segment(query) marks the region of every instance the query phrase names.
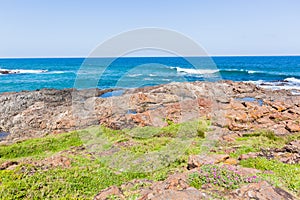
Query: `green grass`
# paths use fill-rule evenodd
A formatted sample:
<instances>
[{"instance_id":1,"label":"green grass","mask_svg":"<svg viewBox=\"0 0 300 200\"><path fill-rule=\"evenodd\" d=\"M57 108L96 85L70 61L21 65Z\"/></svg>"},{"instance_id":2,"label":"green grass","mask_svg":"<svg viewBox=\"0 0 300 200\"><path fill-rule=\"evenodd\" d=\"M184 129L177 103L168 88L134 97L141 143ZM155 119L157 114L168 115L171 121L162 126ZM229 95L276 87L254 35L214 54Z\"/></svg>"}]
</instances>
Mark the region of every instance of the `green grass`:
<instances>
[{"instance_id":1,"label":"green grass","mask_svg":"<svg viewBox=\"0 0 300 200\"><path fill-rule=\"evenodd\" d=\"M258 152L262 150L260 149L273 148L281 148L286 144L296 139L300 139L300 134L297 134L284 136L278 137L280 136L275 136L273 132L265 130L260 130L262 131L257 131L253 133L245 134L241 137L236 139L236 142L229 144L228 147L234 146L239 148L237 148L235 153L231 153L230 156L234 158L238 158L240 155L245 154L252 152Z\"/></svg>"},{"instance_id":2,"label":"green grass","mask_svg":"<svg viewBox=\"0 0 300 200\"><path fill-rule=\"evenodd\" d=\"M67 149L72 146L78 146L82 145L82 142L77 132L76 131L74 132L66 133L59 135L54 135L48 136L44 138L30 139L29 140L10 145L6 146L0 146L0 156L1 160L5 159L9 159L25 157L34 156L44 156L48 154L49 153L54 153L62 150Z\"/></svg>"},{"instance_id":3,"label":"green grass","mask_svg":"<svg viewBox=\"0 0 300 200\"><path fill-rule=\"evenodd\" d=\"M243 160L239 164L243 166L258 169L263 171L259 176L264 179L269 181L275 185L279 187L285 188L293 192L297 195L300 190L300 164L286 164L276 160L269 160L262 157L258 157L258 158ZM244 134L243 137L237 138L236 142L234 142L228 145L227 148L232 146L236 147L236 152L230 154L231 157L238 158L240 155L245 154L252 152L258 152L262 149L271 148L281 148L288 143L292 141L300 138L300 133L284 136L275 136L272 131L263 130L248 134ZM265 173L265 171L269 171L271 173Z\"/></svg>"},{"instance_id":4,"label":"green grass","mask_svg":"<svg viewBox=\"0 0 300 200\"><path fill-rule=\"evenodd\" d=\"M300 164L286 164L276 160L268 160L265 158L256 158L252 159L249 159L241 161L241 165L245 167L255 168L263 171L261 172L264 172L260 174L261 177L271 182L277 186L280 187L287 188L292 191L296 193L300 192ZM269 171L269 173L265 173L265 171Z\"/></svg>"},{"instance_id":5,"label":"green grass","mask_svg":"<svg viewBox=\"0 0 300 200\"><path fill-rule=\"evenodd\" d=\"M132 130L112 130L103 126L93 127L78 131L29 140L6 146L0 146L0 163L11 160L18 161L20 164L14 169L0 171L0 199L91 199L101 190L113 185L119 185L134 179L164 180L168 175L181 170L186 166L188 155L201 152L200 146L204 140L203 135L208 129L209 122L205 120L199 120L180 124L171 124L167 127L159 128L152 127L136 128ZM38 162L53 155L61 155L72 160L70 168L53 167L46 170L32 164L27 160ZM64 150L71 150L79 146L84 146L88 149L72 154ZM98 156L98 153L104 153L108 152L116 147L118 151L113 154L103 155ZM135 163L135 164L122 171L121 169L127 163ZM128 199L134 199L137 197L128 195ZM153 169L148 167L149 162L153 165ZM131 145L121 145L127 143ZM150 169L149 171L143 169Z\"/></svg>"}]
</instances>

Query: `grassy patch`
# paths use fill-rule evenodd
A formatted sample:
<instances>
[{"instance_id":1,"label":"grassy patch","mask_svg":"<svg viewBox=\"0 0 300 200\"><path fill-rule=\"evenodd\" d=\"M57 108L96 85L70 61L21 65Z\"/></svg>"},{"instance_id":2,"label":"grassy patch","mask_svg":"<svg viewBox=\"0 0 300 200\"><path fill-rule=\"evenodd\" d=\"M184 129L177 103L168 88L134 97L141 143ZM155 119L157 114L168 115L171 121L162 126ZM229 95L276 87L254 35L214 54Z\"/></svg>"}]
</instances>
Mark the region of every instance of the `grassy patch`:
<instances>
[{"instance_id":1,"label":"grassy patch","mask_svg":"<svg viewBox=\"0 0 300 200\"><path fill-rule=\"evenodd\" d=\"M264 171L264 173L261 173L260 176L265 179L268 180L277 186L287 188L295 192L299 192L300 190L300 164L290 165L292 164L285 164L279 161L273 160L268 160L265 158L256 158L252 159L249 159L241 161L241 165L245 167L249 167L258 169Z\"/></svg>"},{"instance_id":2,"label":"grassy patch","mask_svg":"<svg viewBox=\"0 0 300 200\"><path fill-rule=\"evenodd\" d=\"M203 120L199 120L180 124L170 124L169 126L161 128L152 127L136 128L132 130L112 130L108 128L100 126L58 135L54 135L43 138L33 139L7 146L0 146L0 150L1 162L12 160L16 160L22 163L13 170L0 170L0 199L90 199L101 190L112 185L120 185L125 182L135 179L163 180L170 174L181 170L186 166L188 155L200 152L204 134L208 129L209 122ZM60 154L71 159L72 162L70 168L52 167L45 169L26 162L28 159L37 162L55 154ZM79 152L71 153L64 151L70 149L75 146L84 146L86 147L86 153ZM137 167L143 170L133 170L136 168L125 168L127 163L135 165L128 167ZM149 164L156 165L153 169L158 169L147 171ZM132 195L131 199L137 198ZM114 150L113 154L109 153ZM122 166L125 170L121 170ZM161 161L156 163L156 160Z\"/></svg>"},{"instance_id":3,"label":"grassy patch","mask_svg":"<svg viewBox=\"0 0 300 200\"><path fill-rule=\"evenodd\" d=\"M231 153L231 157L237 158L238 157L243 154L249 153L252 152L257 152L261 151L262 148L281 148L286 144L293 140L298 139L300 138L300 134L297 134L279 137L280 136L275 136L273 132L271 131L261 130L263 131L257 131L253 133L245 134L241 137L236 139L236 142L229 144L228 148L232 146L237 147L235 153Z\"/></svg>"},{"instance_id":4,"label":"grassy patch","mask_svg":"<svg viewBox=\"0 0 300 200\"><path fill-rule=\"evenodd\" d=\"M48 136L44 138L31 139L17 143L12 145L4 146L0 146L0 157L2 160L5 159L11 159L24 157L35 156L43 156L47 154L48 153L53 153L66 149L70 148L72 146L78 146L82 145L82 142L76 131L74 132L66 133L58 135L54 135Z\"/></svg>"},{"instance_id":5,"label":"grassy patch","mask_svg":"<svg viewBox=\"0 0 300 200\"><path fill-rule=\"evenodd\" d=\"M239 164L243 166L258 169L264 171L259 176L262 178L271 182L278 187L282 187L297 193L300 189L300 165L298 164L293 165L289 164L285 164L279 161L275 160L269 160L265 158L260 157L256 158L243 160ZM300 133L284 136L275 136L272 131L263 130L248 134L244 134L242 138L237 138L236 142L230 144L226 147L235 147L236 152L230 154L230 156L236 158L243 154L246 154L252 152L258 152L262 149L271 148L281 148L288 143L296 139L300 139Z\"/></svg>"}]
</instances>

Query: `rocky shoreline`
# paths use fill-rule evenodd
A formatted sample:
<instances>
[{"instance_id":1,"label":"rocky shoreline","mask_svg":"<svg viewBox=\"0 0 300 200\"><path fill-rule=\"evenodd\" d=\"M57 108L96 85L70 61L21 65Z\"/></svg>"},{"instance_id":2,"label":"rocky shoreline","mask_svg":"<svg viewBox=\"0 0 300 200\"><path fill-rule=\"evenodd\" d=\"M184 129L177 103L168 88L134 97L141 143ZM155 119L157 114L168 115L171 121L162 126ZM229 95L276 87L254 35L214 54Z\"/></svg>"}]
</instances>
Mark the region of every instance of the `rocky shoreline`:
<instances>
[{"instance_id":1,"label":"rocky shoreline","mask_svg":"<svg viewBox=\"0 0 300 200\"><path fill-rule=\"evenodd\" d=\"M16 141L28 138L39 137L49 134L61 133L94 125L102 124L114 129L131 128L137 126L166 126L166 119L173 122L178 123L201 117L212 119L214 125L223 129L228 138L242 132L264 129L272 129L277 135L282 135L300 131L299 119L300 111L300 97L292 95L289 91L281 90L276 91L266 90L249 83L223 81L216 83L203 82L185 83L172 83L158 86L126 90L114 94L113 90L85 90L79 91L71 89L58 90L50 89L45 89L30 92L4 93L0 95L0 132L9 133L5 140L10 141ZM102 99L101 95L112 91L112 97Z\"/></svg>"},{"instance_id":2,"label":"rocky shoreline","mask_svg":"<svg viewBox=\"0 0 300 200\"><path fill-rule=\"evenodd\" d=\"M263 89L249 83L222 81L217 83L205 82L177 83L134 89L115 89L101 90L97 89L81 90L67 89L61 90L47 89L14 93L4 93L0 95L0 159L0 173L24 174L24 179L34 178L40 180L40 187L45 189L52 195L57 197L55 192L46 188L56 186L46 183L41 174L47 174L55 180L58 172L65 179L73 180L79 165L81 170L88 170L84 178L96 179L96 186L88 187L94 191L90 195L99 200L106 199L222 199L295 199L300 196L298 189L300 181L297 177L300 160L300 96L295 96L289 91L281 90L275 91ZM171 141L182 141L174 136L180 128L176 125L181 124L187 134L193 128L190 123L200 119L205 122L205 126L198 124L197 135L191 136L190 152L183 156L177 167L168 169L168 160L165 164L169 172L161 169L134 179L130 177L116 184L115 179L102 183L102 178L108 170L111 176L118 177L123 171L114 172L115 160L123 160L118 155L136 156L154 152L159 153ZM140 127L157 128L154 136L146 139L134 136L130 131L134 130L141 131ZM4 184L11 195L15 195L10 185L17 180L11 180L12 182ZM138 167L147 169L147 163L133 159L133 163L138 162ZM101 152L96 148L97 144L92 142L100 136ZM152 180L151 177L160 172L166 177ZM79 132L88 133L87 143ZM274 184L273 179L280 180L281 188ZM100 173L100 179L90 174L92 169L94 174ZM202 152L202 147L210 145L208 150ZM107 165L99 164L98 160L102 160ZM212 124L207 130L207 120ZM32 184L25 185L32 191ZM68 195L73 195L67 191L61 190ZM80 196L86 191L80 190ZM81 164L85 159L88 164ZM33 141L29 138L40 138ZM102 145L110 147L102 149ZM37 192L41 197L45 194ZM211 141L218 143L214 146ZM67 132L82 129L81 131ZM68 187L68 181L64 183Z\"/></svg>"}]
</instances>

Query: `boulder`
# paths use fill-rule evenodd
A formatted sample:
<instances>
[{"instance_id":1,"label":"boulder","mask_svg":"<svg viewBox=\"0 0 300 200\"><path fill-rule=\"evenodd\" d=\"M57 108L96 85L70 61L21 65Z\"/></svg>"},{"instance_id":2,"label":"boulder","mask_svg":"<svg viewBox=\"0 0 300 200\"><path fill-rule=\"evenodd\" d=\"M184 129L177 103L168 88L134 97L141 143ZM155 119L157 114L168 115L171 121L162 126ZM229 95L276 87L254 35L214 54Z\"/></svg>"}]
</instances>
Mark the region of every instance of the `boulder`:
<instances>
[{"instance_id":1,"label":"boulder","mask_svg":"<svg viewBox=\"0 0 300 200\"><path fill-rule=\"evenodd\" d=\"M278 199L278 200L282 199L289 200L296 200L296 198L291 194L284 190L280 188L274 187L267 182L266 181L262 181L257 183L252 183L248 185L242 186L241 188L234 191L230 193L230 199L239 200L250 199L269 200L273 200Z\"/></svg>"},{"instance_id":2,"label":"boulder","mask_svg":"<svg viewBox=\"0 0 300 200\"><path fill-rule=\"evenodd\" d=\"M228 158L229 160L229 155L225 154L213 154L211 155L193 155L189 156L188 161L188 167L186 167L190 170L194 168L200 167L205 164L218 164L218 163L226 161Z\"/></svg>"},{"instance_id":3,"label":"boulder","mask_svg":"<svg viewBox=\"0 0 300 200\"><path fill-rule=\"evenodd\" d=\"M286 124L286 129L291 132L300 132L300 127L299 123L297 123L293 121L287 121Z\"/></svg>"},{"instance_id":4,"label":"boulder","mask_svg":"<svg viewBox=\"0 0 300 200\"><path fill-rule=\"evenodd\" d=\"M121 190L116 186L112 186L99 192L94 198L94 200L107 200L113 198L115 199L116 198L123 200L125 200L125 199L124 195L123 195Z\"/></svg>"}]
</instances>

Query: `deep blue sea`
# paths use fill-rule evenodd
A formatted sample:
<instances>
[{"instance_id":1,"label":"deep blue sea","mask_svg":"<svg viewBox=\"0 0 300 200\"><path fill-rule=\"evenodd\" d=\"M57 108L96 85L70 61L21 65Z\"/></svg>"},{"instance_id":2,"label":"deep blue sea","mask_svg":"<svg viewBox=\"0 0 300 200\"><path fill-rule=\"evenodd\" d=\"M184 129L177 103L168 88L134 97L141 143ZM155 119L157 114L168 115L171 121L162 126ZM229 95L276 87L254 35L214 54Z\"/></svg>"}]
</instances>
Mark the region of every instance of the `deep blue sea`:
<instances>
[{"instance_id":1,"label":"deep blue sea","mask_svg":"<svg viewBox=\"0 0 300 200\"><path fill-rule=\"evenodd\" d=\"M191 58L187 59L179 57L125 57L116 59L106 58L95 58L91 59L79 58L52 58L0 59L0 93L27 90L33 90L45 88L54 88L59 89L77 87L81 87L78 79L83 80L87 83L84 87L97 87L101 88L122 87L128 88L133 87L140 87L168 83L176 81L202 81L204 80L213 81L222 79L227 80L252 82L262 87L277 89L290 89L299 92L300 88L300 56L251 56L247 57L223 57L201 58Z\"/></svg>"}]
</instances>

